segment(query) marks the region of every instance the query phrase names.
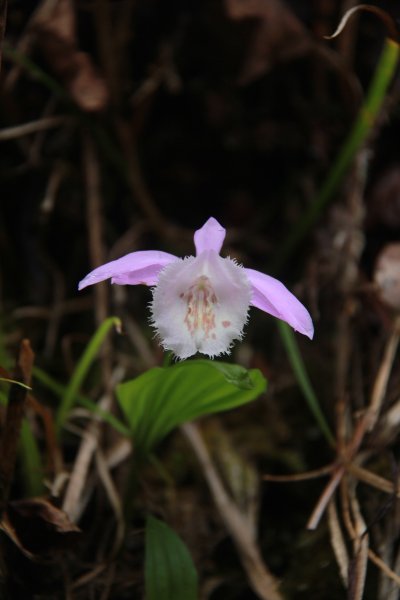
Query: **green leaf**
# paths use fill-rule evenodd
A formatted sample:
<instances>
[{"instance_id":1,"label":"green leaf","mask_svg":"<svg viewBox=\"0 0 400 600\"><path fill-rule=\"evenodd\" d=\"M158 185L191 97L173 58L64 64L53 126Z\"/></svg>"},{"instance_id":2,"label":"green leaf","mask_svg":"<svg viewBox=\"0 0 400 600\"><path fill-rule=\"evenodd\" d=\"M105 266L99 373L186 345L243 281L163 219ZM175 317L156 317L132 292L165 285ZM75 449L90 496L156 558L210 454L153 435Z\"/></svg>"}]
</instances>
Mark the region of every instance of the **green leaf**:
<instances>
[{"instance_id":1,"label":"green leaf","mask_svg":"<svg viewBox=\"0 0 400 600\"><path fill-rule=\"evenodd\" d=\"M173 530L168 527L165 523L149 515L146 524L146 544L145 567L146 600L198 600L198 587L197 574L190 554L186 546Z\"/></svg>"},{"instance_id":2,"label":"green leaf","mask_svg":"<svg viewBox=\"0 0 400 600\"><path fill-rule=\"evenodd\" d=\"M245 390L249 390L253 389L254 385L248 370L243 367L239 365L232 364L220 362L217 361L212 363L213 367L221 372L224 376L227 382L232 384L241 389Z\"/></svg>"},{"instance_id":3,"label":"green leaf","mask_svg":"<svg viewBox=\"0 0 400 600\"><path fill-rule=\"evenodd\" d=\"M22 480L26 495L29 497L40 496L45 493L45 488L43 482L44 470L38 444L31 429L29 421L25 418L22 423L20 438L20 454L21 466L23 475Z\"/></svg>"},{"instance_id":4,"label":"green leaf","mask_svg":"<svg viewBox=\"0 0 400 600\"><path fill-rule=\"evenodd\" d=\"M256 399L266 388L266 381L260 371L255 369L249 371L237 365L208 360L192 360L161 368L157 367L149 370L135 379L119 385L116 392L119 403L132 431L136 450L144 456L175 427L185 422L193 420L202 416L234 408Z\"/></svg>"}]
</instances>

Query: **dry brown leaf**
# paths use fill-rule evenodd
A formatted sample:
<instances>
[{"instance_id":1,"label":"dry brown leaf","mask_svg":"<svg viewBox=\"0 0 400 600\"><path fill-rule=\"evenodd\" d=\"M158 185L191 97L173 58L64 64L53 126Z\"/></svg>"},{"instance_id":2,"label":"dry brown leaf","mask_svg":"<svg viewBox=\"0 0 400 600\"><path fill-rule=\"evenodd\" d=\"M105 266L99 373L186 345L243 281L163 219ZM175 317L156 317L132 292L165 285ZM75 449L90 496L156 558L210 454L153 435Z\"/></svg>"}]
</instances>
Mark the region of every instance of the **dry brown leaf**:
<instances>
[{"instance_id":1,"label":"dry brown leaf","mask_svg":"<svg viewBox=\"0 0 400 600\"><path fill-rule=\"evenodd\" d=\"M72 0L58 0L50 10L45 11L36 18L33 28L36 35L37 43L41 49L48 63L65 85L72 98L82 110L92 112L104 110L108 106L109 96L105 81L98 72L89 55L78 48L76 21Z\"/></svg>"},{"instance_id":2,"label":"dry brown leaf","mask_svg":"<svg viewBox=\"0 0 400 600\"><path fill-rule=\"evenodd\" d=\"M6 512L0 526L4 533L9 537L25 556L32 559L44 559L52 555L55 551L64 549L71 543L76 541L76 537L80 533L80 529L68 519L66 513L55 506L47 498L32 498L9 502Z\"/></svg>"},{"instance_id":3,"label":"dry brown leaf","mask_svg":"<svg viewBox=\"0 0 400 600\"><path fill-rule=\"evenodd\" d=\"M239 78L240 84L246 84L260 76L272 67L275 63L287 60L299 55L310 49L311 40L306 30L298 19L286 6L281 0L225 0L225 7L228 17L233 20L241 20L250 19L257 20L258 24L255 29L253 39L248 50Z\"/></svg>"}]
</instances>

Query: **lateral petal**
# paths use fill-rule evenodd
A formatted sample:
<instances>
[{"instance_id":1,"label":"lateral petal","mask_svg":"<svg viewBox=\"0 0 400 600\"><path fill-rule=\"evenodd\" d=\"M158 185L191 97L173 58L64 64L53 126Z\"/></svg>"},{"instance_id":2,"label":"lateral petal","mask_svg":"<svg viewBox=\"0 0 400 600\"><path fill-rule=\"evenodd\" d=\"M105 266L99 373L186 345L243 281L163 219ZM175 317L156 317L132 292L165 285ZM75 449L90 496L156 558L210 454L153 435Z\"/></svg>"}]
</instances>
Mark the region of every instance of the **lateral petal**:
<instances>
[{"instance_id":1,"label":"lateral petal","mask_svg":"<svg viewBox=\"0 0 400 600\"><path fill-rule=\"evenodd\" d=\"M128 284L132 285L137 284L142 284L152 286L157 283L159 272L167 265L179 259L173 255L165 252L149 250L147 251L139 251L128 254L116 260L112 261L100 266L92 271L81 280L78 287L79 290L110 278L112 282L121 285Z\"/></svg>"},{"instance_id":2,"label":"lateral petal","mask_svg":"<svg viewBox=\"0 0 400 600\"><path fill-rule=\"evenodd\" d=\"M247 275L252 287L252 296L251 305L252 305L288 323L295 330L303 334L312 339L314 334L314 328L310 314L300 301L277 279L252 269L245 269Z\"/></svg>"}]
</instances>

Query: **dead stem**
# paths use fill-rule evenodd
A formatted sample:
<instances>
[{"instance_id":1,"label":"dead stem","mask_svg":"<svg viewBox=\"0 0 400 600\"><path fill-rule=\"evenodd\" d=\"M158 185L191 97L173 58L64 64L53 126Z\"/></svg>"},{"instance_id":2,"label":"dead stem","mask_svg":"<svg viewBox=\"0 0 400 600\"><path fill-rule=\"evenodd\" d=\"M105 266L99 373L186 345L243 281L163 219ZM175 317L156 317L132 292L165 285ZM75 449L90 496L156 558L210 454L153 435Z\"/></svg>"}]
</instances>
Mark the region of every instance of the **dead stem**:
<instances>
[{"instance_id":1,"label":"dead stem","mask_svg":"<svg viewBox=\"0 0 400 600\"><path fill-rule=\"evenodd\" d=\"M334 469L337 465L331 464L324 467L317 469L301 473L288 475L275 475L265 474L261 477L265 480L275 482L290 482L303 481L318 478L330 474Z\"/></svg>"},{"instance_id":2,"label":"dead stem","mask_svg":"<svg viewBox=\"0 0 400 600\"><path fill-rule=\"evenodd\" d=\"M373 563L388 577L397 584L400 589L400 576L386 565L386 564L373 550L369 549L368 556Z\"/></svg>"},{"instance_id":3,"label":"dead stem","mask_svg":"<svg viewBox=\"0 0 400 600\"><path fill-rule=\"evenodd\" d=\"M270 572L263 561L258 547L251 533L251 529L246 519L228 495L219 477L197 426L191 422L183 425L181 429L191 446L201 466L220 515L236 545L253 590L264 600L283 600L278 588L278 582Z\"/></svg>"},{"instance_id":4,"label":"dead stem","mask_svg":"<svg viewBox=\"0 0 400 600\"><path fill-rule=\"evenodd\" d=\"M371 400L365 418L368 431L371 431L375 426L379 416L383 401L385 396L390 375L393 365L399 342L400 330L400 316L396 317L392 332L386 344L384 353L374 384L371 396Z\"/></svg>"},{"instance_id":5,"label":"dead stem","mask_svg":"<svg viewBox=\"0 0 400 600\"><path fill-rule=\"evenodd\" d=\"M355 491L355 484L349 486L350 505L355 527L355 536L353 540L353 553L354 561L349 576L349 600L362 600L365 587L366 575L368 559L369 539L365 522L363 518L357 497Z\"/></svg>"},{"instance_id":6,"label":"dead stem","mask_svg":"<svg viewBox=\"0 0 400 600\"><path fill-rule=\"evenodd\" d=\"M390 374L393 364L399 341L399 318L397 318L391 335L387 343L382 361L377 374L372 391L370 404L362 419L358 423L356 427L351 440L346 447L342 448L342 459L345 465L349 464L358 451L361 445L367 431L372 429L377 421L385 394ZM341 479L347 468L347 466L337 468L320 498L307 524L307 529L312 529L316 528L324 511L335 491Z\"/></svg>"},{"instance_id":7,"label":"dead stem","mask_svg":"<svg viewBox=\"0 0 400 600\"><path fill-rule=\"evenodd\" d=\"M396 489L395 485L390 481L382 477L375 474L370 471L359 466L353 463L348 463L346 466L347 471L359 480L373 487L389 494L396 494L396 497L400 498L400 491Z\"/></svg>"},{"instance_id":8,"label":"dead stem","mask_svg":"<svg viewBox=\"0 0 400 600\"><path fill-rule=\"evenodd\" d=\"M86 489L89 469L93 456L99 445L99 439L101 428L100 420L93 414L92 421L83 434L83 438L78 451L63 502L63 509L69 516L73 522L77 521L82 513L83 507L81 499ZM122 376L121 369L116 369L113 374L108 384L114 386L121 380ZM107 393L98 403L99 408L103 410L108 410L110 405L110 397Z\"/></svg>"},{"instance_id":9,"label":"dead stem","mask_svg":"<svg viewBox=\"0 0 400 600\"><path fill-rule=\"evenodd\" d=\"M345 586L347 589L348 583L349 558L343 534L340 523L336 506L334 499L331 499L328 505L328 509L327 511L331 545L332 545L339 568L340 575Z\"/></svg>"},{"instance_id":10,"label":"dead stem","mask_svg":"<svg viewBox=\"0 0 400 600\"><path fill-rule=\"evenodd\" d=\"M96 464L99 477L107 494L109 501L114 513L117 526L116 527L114 542L110 554L112 556L120 549L125 533L125 524L123 516L123 508L121 500L111 476L110 469L103 453L99 447L97 447L95 455L96 459Z\"/></svg>"},{"instance_id":11,"label":"dead stem","mask_svg":"<svg viewBox=\"0 0 400 600\"><path fill-rule=\"evenodd\" d=\"M102 241L102 227L100 189L100 178L99 167L93 144L87 134L83 141L83 151L85 174L87 190L87 218L89 234L89 249L92 266L96 267L104 261ZM64 500L63 509L73 520L78 518L81 510L80 498L84 490L92 458L98 447L101 430L101 422L93 415L93 419L87 428L81 443L75 462ZM112 401L111 391L116 382L115 377L111 374L110 347L106 347L101 356L103 380L106 393L100 401L98 406L103 410L110 410ZM108 293L105 284L94 287L96 320L99 325L106 317L108 312Z\"/></svg>"},{"instance_id":12,"label":"dead stem","mask_svg":"<svg viewBox=\"0 0 400 600\"><path fill-rule=\"evenodd\" d=\"M343 466L339 466L333 474L329 482L325 488L318 501L316 506L313 511L306 526L310 530L316 529L325 510L340 482L345 472L345 468Z\"/></svg>"}]
</instances>

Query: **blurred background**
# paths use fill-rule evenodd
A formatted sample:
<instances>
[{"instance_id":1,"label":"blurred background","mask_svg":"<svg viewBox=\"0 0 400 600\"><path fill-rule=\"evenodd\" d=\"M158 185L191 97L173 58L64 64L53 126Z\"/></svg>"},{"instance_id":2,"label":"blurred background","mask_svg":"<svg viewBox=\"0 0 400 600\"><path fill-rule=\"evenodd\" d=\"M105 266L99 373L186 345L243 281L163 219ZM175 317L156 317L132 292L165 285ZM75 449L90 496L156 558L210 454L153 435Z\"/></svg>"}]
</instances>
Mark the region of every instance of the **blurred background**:
<instances>
[{"instance_id":1,"label":"blurred background","mask_svg":"<svg viewBox=\"0 0 400 600\"><path fill-rule=\"evenodd\" d=\"M347 583L341 576L334 532L324 515L314 532L305 528L328 479L285 482L262 481L263 474L287 475L315 470L334 462L353 435L376 390L377 376L386 377L376 424L353 451L354 464L381 477L393 487L385 490L365 482L357 486L358 504L372 548L395 574L399 572L398 437L399 370L396 356L400 291L400 90L395 57L386 86L379 90L375 114L364 113L364 132L344 159L343 148L381 64L400 12L397 1L376 2L383 13L355 12L338 38L328 40L345 13L356 5L352 0L184 0L9 0L0 2L3 29L0 110L0 361L3 369L12 369L21 338L29 338L40 369L66 383L96 327L111 314L122 318L123 335L111 335L86 387L93 400L110 391L110 382L138 374L163 360L148 320L149 289L104 285L77 292L78 281L96 266L135 250L158 249L184 256L193 253L192 233L213 215L228 231L223 253L246 265L280 278L311 311L316 331L314 342L295 337L316 397L338 443L331 447L308 408L289 352L273 319L253 309L244 340L234 347L232 359L245 367L259 368L269 382L267 394L252 405L203 421L203 435L235 499L254 520L260 551L273 574L280 580L284 599L355 598L394 600L399 597L398 584L374 562L368 563L366 585L357 588L357 542L342 523L350 563ZM258 598L215 507L195 459L188 455L183 439L176 433L162 445L162 459L169 474L169 485L149 469L142 503L161 513L187 543L199 573L202 598L231 600ZM101 492L80 511L79 524L86 535L74 554L52 556L53 573L15 549L15 598L141 598L143 593L143 525L138 516L131 526L123 553L110 575L107 542L114 516ZM71 433L59 450L67 470L72 468L81 438ZM34 397L51 412L58 400L40 384ZM17 469L11 497L24 497L22 476ZM33 414L34 431L44 453L44 435ZM339 519L348 516L342 492ZM100 444L110 447L110 432L103 433ZM116 477L117 491L125 478L123 470ZM47 477L52 480L55 470L48 460ZM331 174L340 157L346 166ZM93 575L72 586L87 570Z\"/></svg>"}]
</instances>

